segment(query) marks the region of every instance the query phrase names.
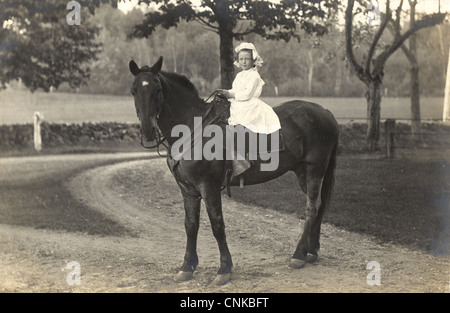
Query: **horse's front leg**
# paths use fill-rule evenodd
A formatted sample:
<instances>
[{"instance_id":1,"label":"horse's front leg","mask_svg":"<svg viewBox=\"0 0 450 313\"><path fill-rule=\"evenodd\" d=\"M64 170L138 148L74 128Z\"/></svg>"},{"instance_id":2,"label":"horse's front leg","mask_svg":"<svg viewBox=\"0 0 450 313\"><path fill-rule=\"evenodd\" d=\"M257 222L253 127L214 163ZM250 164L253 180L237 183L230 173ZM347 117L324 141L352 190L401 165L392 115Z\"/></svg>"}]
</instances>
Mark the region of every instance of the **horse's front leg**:
<instances>
[{"instance_id":1,"label":"horse's front leg","mask_svg":"<svg viewBox=\"0 0 450 313\"><path fill-rule=\"evenodd\" d=\"M196 197L184 195L185 221L185 227L187 238L186 250L183 264L175 278L176 281L186 281L191 279L196 268L198 264L197 245L197 236L199 227L200 207L200 197Z\"/></svg>"},{"instance_id":2,"label":"horse's front leg","mask_svg":"<svg viewBox=\"0 0 450 313\"><path fill-rule=\"evenodd\" d=\"M231 279L232 265L232 259L228 247L226 239L224 219L223 219L221 195L220 188L219 186L213 187L208 183L202 190L202 194L210 221L214 237L217 241L220 254L220 267L217 275L213 282L216 285L222 285L227 283Z\"/></svg>"}]
</instances>

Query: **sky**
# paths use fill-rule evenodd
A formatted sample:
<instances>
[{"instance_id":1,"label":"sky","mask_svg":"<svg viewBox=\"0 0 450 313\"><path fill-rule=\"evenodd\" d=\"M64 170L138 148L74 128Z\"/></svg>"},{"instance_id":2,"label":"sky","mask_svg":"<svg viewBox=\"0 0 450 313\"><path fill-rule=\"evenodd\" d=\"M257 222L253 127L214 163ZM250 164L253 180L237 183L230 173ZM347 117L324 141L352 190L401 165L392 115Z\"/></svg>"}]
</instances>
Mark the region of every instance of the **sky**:
<instances>
[{"instance_id":1,"label":"sky","mask_svg":"<svg viewBox=\"0 0 450 313\"><path fill-rule=\"evenodd\" d=\"M419 0L416 8L417 12L433 13L438 11L438 6L439 0ZM126 12L132 8L137 5L138 0L124 0L126 1L119 2L118 6L122 11ZM446 12L450 13L450 0L440 0L441 12ZM393 9L398 4L400 0L391 0ZM382 8L386 0L378 0ZM407 1L403 1L406 8L407 6ZM195 4L196 0L194 0ZM342 1L345 2L345 0Z\"/></svg>"}]
</instances>

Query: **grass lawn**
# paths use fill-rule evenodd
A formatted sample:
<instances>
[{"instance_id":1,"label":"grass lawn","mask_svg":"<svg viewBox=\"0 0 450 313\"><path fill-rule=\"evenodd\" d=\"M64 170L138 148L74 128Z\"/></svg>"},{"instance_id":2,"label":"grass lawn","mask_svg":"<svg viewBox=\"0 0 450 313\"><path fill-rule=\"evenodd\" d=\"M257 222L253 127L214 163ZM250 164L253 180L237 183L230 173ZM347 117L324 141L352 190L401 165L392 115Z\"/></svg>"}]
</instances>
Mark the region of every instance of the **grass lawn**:
<instances>
[{"instance_id":1,"label":"grass lawn","mask_svg":"<svg viewBox=\"0 0 450 313\"><path fill-rule=\"evenodd\" d=\"M33 114L37 111L42 113L45 121L53 123L72 123L95 122L107 122L138 123L136 115L132 96L99 95L91 94L55 93L36 92L32 94L31 92L23 90L5 90L0 92L0 124L26 124L33 123Z\"/></svg>"},{"instance_id":2,"label":"grass lawn","mask_svg":"<svg viewBox=\"0 0 450 313\"><path fill-rule=\"evenodd\" d=\"M450 223L450 164L446 161L418 161L401 158L393 160L381 158L367 158L345 155L338 157L338 163L335 175L336 181L330 208L324 215L324 221L351 231L366 233L374 236L383 242L392 242L437 253L449 253ZM262 185L246 186L242 190L236 187L232 188L232 199L290 213L296 213L303 218L306 198L298 186L294 174L290 173Z\"/></svg>"},{"instance_id":3,"label":"grass lawn","mask_svg":"<svg viewBox=\"0 0 450 313\"><path fill-rule=\"evenodd\" d=\"M122 96L87 94L63 93L51 93L39 92L31 93L25 90L15 90L10 89L0 91L0 124L25 124L32 123L34 112L38 111L42 113L45 121L53 123L111 122L132 123L138 123L136 115L132 96ZM308 98L300 97L266 97L262 99L270 105L275 106L281 103L295 99L301 99L318 103L331 111L340 123L345 123L352 119L358 122L365 122L366 112L366 103L364 98ZM381 118L410 118L410 98L384 98L382 104ZM423 119L441 119L443 110L444 98L421 98L421 113Z\"/></svg>"}]
</instances>

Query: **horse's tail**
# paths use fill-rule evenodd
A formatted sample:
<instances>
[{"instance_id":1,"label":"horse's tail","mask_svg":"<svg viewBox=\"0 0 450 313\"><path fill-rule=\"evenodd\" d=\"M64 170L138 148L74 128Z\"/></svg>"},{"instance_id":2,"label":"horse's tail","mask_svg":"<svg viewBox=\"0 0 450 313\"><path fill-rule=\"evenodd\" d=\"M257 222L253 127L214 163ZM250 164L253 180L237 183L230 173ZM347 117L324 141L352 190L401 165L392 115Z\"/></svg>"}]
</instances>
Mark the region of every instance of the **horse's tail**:
<instances>
[{"instance_id":1,"label":"horse's tail","mask_svg":"<svg viewBox=\"0 0 450 313\"><path fill-rule=\"evenodd\" d=\"M337 159L337 150L338 144L336 141L336 144L332 151L332 153L328 165L322 184L321 193L321 204L322 208L318 211L323 214L325 210L328 206L330 201L334 185L335 178L334 177L334 172L336 167Z\"/></svg>"}]
</instances>

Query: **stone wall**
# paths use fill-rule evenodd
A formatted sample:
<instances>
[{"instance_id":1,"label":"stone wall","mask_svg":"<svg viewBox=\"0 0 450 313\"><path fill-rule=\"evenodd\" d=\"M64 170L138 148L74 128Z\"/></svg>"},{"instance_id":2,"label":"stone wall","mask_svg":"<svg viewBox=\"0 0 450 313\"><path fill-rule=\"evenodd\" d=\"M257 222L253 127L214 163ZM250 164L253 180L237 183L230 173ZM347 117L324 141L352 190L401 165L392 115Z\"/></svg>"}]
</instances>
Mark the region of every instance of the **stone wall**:
<instances>
[{"instance_id":1,"label":"stone wall","mask_svg":"<svg viewBox=\"0 0 450 313\"><path fill-rule=\"evenodd\" d=\"M107 123L60 124L54 124L43 122L41 126L42 145L43 149L55 147L88 146L92 147L104 143L138 143L140 140L139 124L128 124L111 122ZM420 142L410 135L410 126L402 123L397 123L395 139L397 145L404 147L421 147L450 148L450 125L439 123L423 123L422 128L423 134ZM0 151L19 150L26 148L33 148L33 125L28 124L26 125L0 125ZM368 125L362 123L348 123L339 125L340 130L339 151L356 152L365 150L365 133ZM382 126L382 132L380 135L380 149L384 149L384 126Z\"/></svg>"},{"instance_id":2,"label":"stone wall","mask_svg":"<svg viewBox=\"0 0 450 313\"><path fill-rule=\"evenodd\" d=\"M42 147L68 146L76 144L92 144L101 143L114 140L125 141L134 141L139 140L139 124L105 123L62 124L52 124L43 122L41 125ZM0 149L4 150L33 147L33 125L28 124L24 125L0 125Z\"/></svg>"}]
</instances>

